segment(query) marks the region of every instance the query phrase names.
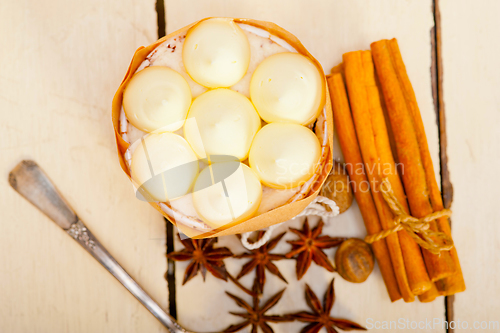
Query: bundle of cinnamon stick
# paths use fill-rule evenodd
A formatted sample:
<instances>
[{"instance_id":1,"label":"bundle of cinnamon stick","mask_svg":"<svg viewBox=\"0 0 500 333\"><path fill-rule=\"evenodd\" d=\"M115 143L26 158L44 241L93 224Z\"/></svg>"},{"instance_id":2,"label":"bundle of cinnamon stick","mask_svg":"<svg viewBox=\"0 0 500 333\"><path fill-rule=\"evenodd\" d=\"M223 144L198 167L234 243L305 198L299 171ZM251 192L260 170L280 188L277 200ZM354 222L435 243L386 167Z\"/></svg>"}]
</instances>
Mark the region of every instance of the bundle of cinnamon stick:
<instances>
[{"instance_id":1,"label":"bundle of cinnamon stick","mask_svg":"<svg viewBox=\"0 0 500 333\"><path fill-rule=\"evenodd\" d=\"M440 191L437 183L420 112L413 89L407 74L396 39L375 42L371 44L371 51L357 51L344 54L342 64L334 68L328 80L332 102L335 125L355 196L361 211L368 234L376 234L395 227L395 216L379 189L384 179L389 182L395 197L405 213L419 219L444 209ZM451 295L466 290L456 248L435 254L419 246L404 229L390 234L372 244L391 302L402 298L406 302L413 302L416 294L421 302L429 302L441 295ZM428 225L430 230L452 236L448 217L441 217Z\"/></svg>"}]
</instances>

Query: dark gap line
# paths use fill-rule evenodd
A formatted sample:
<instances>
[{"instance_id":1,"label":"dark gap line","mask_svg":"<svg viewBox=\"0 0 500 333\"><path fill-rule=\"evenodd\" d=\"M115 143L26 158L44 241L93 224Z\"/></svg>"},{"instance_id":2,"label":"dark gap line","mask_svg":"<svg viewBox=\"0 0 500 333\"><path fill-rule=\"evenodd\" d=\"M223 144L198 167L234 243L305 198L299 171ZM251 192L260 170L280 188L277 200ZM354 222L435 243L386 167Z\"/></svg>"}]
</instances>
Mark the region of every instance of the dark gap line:
<instances>
[{"instance_id":1,"label":"dark gap line","mask_svg":"<svg viewBox=\"0 0 500 333\"><path fill-rule=\"evenodd\" d=\"M158 38L163 38L166 34L166 23L165 12L166 14L164 0L157 0L156 5L157 18L158 30Z\"/></svg>"},{"instance_id":2,"label":"dark gap line","mask_svg":"<svg viewBox=\"0 0 500 333\"><path fill-rule=\"evenodd\" d=\"M445 109L443 95L443 70L441 46L441 21L439 7L439 0L434 0L434 13L436 25L435 32L435 52L436 68L437 108L440 145L440 167L442 192L444 207L450 209L453 198L453 187L451 183L448 166L447 147L447 139L446 124Z\"/></svg>"},{"instance_id":3,"label":"dark gap line","mask_svg":"<svg viewBox=\"0 0 500 333\"><path fill-rule=\"evenodd\" d=\"M169 311L171 316L177 319L176 294L175 268L175 263L172 259L167 259L167 268L166 279L168 284L169 298ZM167 241L166 243L167 247L167 253L170 253L174 251L174 228L172 223L165 218L166 225Z\"/></svg>"},{"instance_id":4,"label":"dark gap line","mask_svg":"<svg viewBox=\"0 0 500 333\"><path fill-rule=\"evenodd\" d=\"M177 320L176 293L175 268L175 263L172 259L167 259L167 271L165 275L165 279L167 280L169 295L169 314ZM157 14L158 38L163 38L166 34L166 16L165 5L164 0L157 0L155 7ZM174 251L174 228L171 222L165 219L166 227L166 248L167 254Z\"/></svg>"},{"instance_id":5,"label":"dark gap line","mask_svg":"<svg viewBox=\"0 0 500 333\"><path fill-rule=\"evenodd\" d=\"M433 0L432 6L435 25L431 31L432 55L432 64L431 68L432 82L432 90L435 110L439 132L439 144L441 187L442 194L445 208L450 208L453 197L453 188L450 180L448 167L446 122L443 95L443 69L441 49L441 19L439 7L439 0ZM449 324L454 318L454 296L446 296L444 299L445 313L445 318ZM448 326L447 333L453 333L454 329Z\"/></svg>"}]
</instances>

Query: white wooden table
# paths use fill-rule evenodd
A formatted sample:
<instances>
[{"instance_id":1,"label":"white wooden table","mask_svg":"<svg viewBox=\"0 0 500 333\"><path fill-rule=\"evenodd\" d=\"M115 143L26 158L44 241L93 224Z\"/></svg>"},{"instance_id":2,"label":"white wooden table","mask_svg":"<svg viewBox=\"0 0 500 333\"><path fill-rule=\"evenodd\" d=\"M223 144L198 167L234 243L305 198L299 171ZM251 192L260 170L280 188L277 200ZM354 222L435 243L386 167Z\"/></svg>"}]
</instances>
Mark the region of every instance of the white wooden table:
<instances>
[{"instance_id":1,"label":"white wooden table","mask_svg":"<svg viewBox=\"0 0 500 333\"><path fill-rule=\"evenodd\" d=\"M133 277L167 310L168 303L165 221L150 206L135 199L131 186L118 165L110 117L111 99L136 48L153 42L158 36L158 23L167 33L206 16L248 17L275 22L296 35L328 72L347 51L369 48L370 42L384 38L397 37L422 111L437 175L444 166L442 175L453 184L453 232L468 289L454 298L453 319L461 321L455 332L468 331L475 325L491 326L483 332L500 332L488 322L500 322L500 281L500 229L497 210L499 196L500 138L500 45L499 1L440 0L441 53L436 63L442 64L442 74L433 78L431 68L435 46L435 13L433 0L309 0L164 0L164 11L151 0L84 0L0 1L0 175L0 332L167 332L164 328L116 281L71 239L13 191L7 183L8 171L22 159L34 159L44 168L92 231ZM376 269L367 282L357 286L336 278L337 300L332 313L367 325L367 320L396 321L401 318L416 322L445 318L445 300L424 304L389 303L379 273ZM225 312L236 309L233 302L222 294L224 290L237 291L209 276L205 285L198 276L184 286L176 285L176 304L179 321L193 329L206 330L220 329L239 320ZM364 230L355 204L347 213L329 222L326 233L344 236L363 236ZM288 304L302 300L303 281L295 282L293 263L282 262L279 267L290 282L289 289L275 311L285 311ZM336 275L319 270L312 264L309 281L320 281L313 288L319 295L325 291L327 282ZM276 332L297 332L301 324L274 325ZM269 295L285 286L268 275ZM218 240L240 253L243 249L229 237ZM176 279L180 283L185 265L176 264ZM234 260L228 260L228 269L234 274L237 269ZM438 111L446 116L446 123L437 124ZM440 157L440 142L446 150L448 161ZM446 332L442 327L436 327L418 332ZM433 84L442 79L442 83L435 86L440 93L433 98ZM199 301L193 295L205 295ZM388 328L382 332L401 331ZM166 27L161 23L165 14Z\"/></svg>"}]
</instances>

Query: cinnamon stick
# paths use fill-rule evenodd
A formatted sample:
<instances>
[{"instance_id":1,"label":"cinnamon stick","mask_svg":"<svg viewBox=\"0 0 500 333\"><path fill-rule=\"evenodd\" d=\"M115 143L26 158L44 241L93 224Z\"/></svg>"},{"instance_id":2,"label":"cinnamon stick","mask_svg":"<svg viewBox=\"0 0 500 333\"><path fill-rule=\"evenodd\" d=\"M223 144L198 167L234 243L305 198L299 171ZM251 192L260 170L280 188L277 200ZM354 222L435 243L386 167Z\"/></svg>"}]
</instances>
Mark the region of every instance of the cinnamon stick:
<instances>
[{"instance_id":1,"label":"cinnamon stick","mask_svg":"<svg viewBox=\"0 0 500 333\"><path fill-rule=\"evenodd\" d=\"M369 110L362 110L364 117L371 119L371 122L374 135L374 140L379 159L381 169L379 173L381 178L387 177L397 199L403 206L408 215L409 210L403 187L396 168L390 144L387 128L380 98L380 94L376 82L374 65L370 51L360 51L360 58L355 53L345 54L345 67L352 66L361 67L364 75L364 83L367 95ZM410 288L413 294L419 295L425 292L431 288L432 284L429 278L419 245L413 239L406 231L399 231L398 234ZM350 64L351 60L355 62Z\"/></svg>"},{"instance_id":2,"label":"cinnamon stick","mask_svg":"<svg viewBox=\"0 0 500 333\"><path fill-rule=\"evenodd\" d=\"M441 296L441 294L434 283L431 288L432 289L430 289L424 293L418 296L420 302L425 303L431 302L435 300L438 296Z\"/></svg>"},{"instance_id":3,"label":"cinnamon stick","mask_svg":"<svg viewBox=\"0 0 500 333\"><path fill-rule=\"evenodd\" d=\"M328 76L328 83L332 102L333 114L342 151L346 162L350 180L354 184L353 188L354 194L361 212L368 234L375 234L382 230L375 206L370 191L361 191L361 184L368 184L367 178L363 168L363 162L356 136L346 93L341 73ZM401 296L386 240L382 239L372 244L372 248L379 265L390 299L393 302L401 298Z\"/></svg>"},{"instance_id":4,"label":"cinnamon stick","mask_svg":"<svg viewBox=\"0 0 500 333\"><path fill-rule=\"evenodd\" d=\"M394 217L377 186L381 183L382 178L379 172L380 168L380 159L375 142L375 136L373 131L366 86L364 80L365 74L362 67L361 52L357 51L344 54L343 59L344 72L351 108L352 116L366 172L370 183L373 199L377 210L381 225L384 230L391 229L394 225ZM396 275L402 296L405 301L410 301L414 299L412 289L409 283L408 271L404 259L404 255L402 250L401 239L398 234L392 234L387 237L387 241Z\"/></svg>"},{"instance_id":5,"label":"cinnamon stick","mask_svg":"<svg viewBox=\"0 0 500 333\"><path fill-rule=\"evenodd\" d=\"M402 75L402 68L395 65L394 49L390 47L389 41L383 40L371 44L371 50L386 103L390 122L393 131L399 163L403 165L402 177L412 216L421 218L433 212L427 179L426 166L422 160L421 152L412 114L405 98L403 83L399 79ZM457 273L457 268L449 251L442 251L439 257L424 249L422 250L429 275L432 281L436 281ZM429 224L431 230L438 231L437 224L433 222Z\"/></svg>"},{"instance_id":6,"label":"cinnamon stick","mask_svg":"<svg viewBox=\"0 0 500 333\"><path fill-rule=\"evenodd\" d=\"M397 72L399 81L408 107L412 116L417 136L418 143L427 181L427 185L429 189L432 208L434 212L442 210L444 207L442 197L435 176L432 160L429 149L421 114L416 100L416 96L408 76L396 38L387 42L393 57L393 62ZM441 280L436 283L438 289L446 295L462 292L466 289L456 247L453 247L450 251L451 257L456 267L457 273ZM438 230L446 234L451 237L451 230L448 218L444 217L437 220Z\"/></svg>"},{"instance_id":7,"label":"cinnamon stick","mask_svg":"<svg viewBox=\"0 0 500 333\"><path fill-rule=\"evenodd\" d=\"M354 128L353 116L349 111L349 107L345 110L341 110L346 114L344 119L335 120L336 114L340 118L338 115L341 111L333 110L335 123L337 124L339 138L344 156L352 143L352 137L348 139L342 133L348 121L352 124L352 136L356 139L356 132L358 135L356 141L359 144L355 147L359 150L360 156L356 161L346 157L347 171L353 168L357 169L358 173L362 172L370 181L372 166L367 164L367 160L363 151L363 146L365 143ZM403 255L397 234L387 236L386 241L394 272L401 295L406 302L410 302L414 300L414 296L410 289L404 263ZM378 218L381 228L387 229L392 221L392 216L389 209L379 211L379 206L380 200L382 200L380 193L373 193L372 191L371 195L375 208L375 216L378 212ZM367 180L366 182L352 183L354 192L359 192L370 193L370 184ZM353 107L352 98L351 100L351 108ZM368 165L368 169L364 167Z\"/></svg>"}]
</instances>

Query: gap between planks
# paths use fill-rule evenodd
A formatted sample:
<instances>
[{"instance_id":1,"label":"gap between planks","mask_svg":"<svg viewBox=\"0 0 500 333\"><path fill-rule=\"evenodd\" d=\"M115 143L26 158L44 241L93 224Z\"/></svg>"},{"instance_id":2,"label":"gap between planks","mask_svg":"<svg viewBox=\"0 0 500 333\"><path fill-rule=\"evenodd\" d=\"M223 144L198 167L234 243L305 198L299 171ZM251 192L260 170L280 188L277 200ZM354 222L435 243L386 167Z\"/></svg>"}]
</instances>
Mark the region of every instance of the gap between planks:
<instances>
[{"instance_id":1,"label":"gap between planks","mask_svg":"<svg viewBox=\"0 0 500 333\"><path fill-rule=\"evenodd\" d=\"M432 67L431 65L432 91L439 133L439 151L440 161L441 189L443 199L444 207L450 209L453 198L453 187L451 183L448 166L446 122L443 89L443 72L441 34L441 18L439 6L439 0L433 0L433 13L435 25L431 31ZM446 296L444 300L445 310L445 319L449 324L454 318L454 295ZM448 326L447 333L453 333L454 329Z\"/></svg>"},{"instance_id":2,"label":"gap between planks","mask_svg":"<svg viewBox=\"0 0 500 333\"><path fill-rule=\"evenodd\" d=\"M175 272L175 264L173 260L166 258L167 262L167 271L165 274L165 278L167 282L169 296L169 313L173 318L177 319L176 293ZM157 24L158 28L157 32L158 36L158 39L166 36L166 16L165 5L164 0L157 0L155 7L157 15ZM170 253L174 251L174 229L172 223L165 218L166 228L166 254Z\"/></svg>"}]
</instances>

